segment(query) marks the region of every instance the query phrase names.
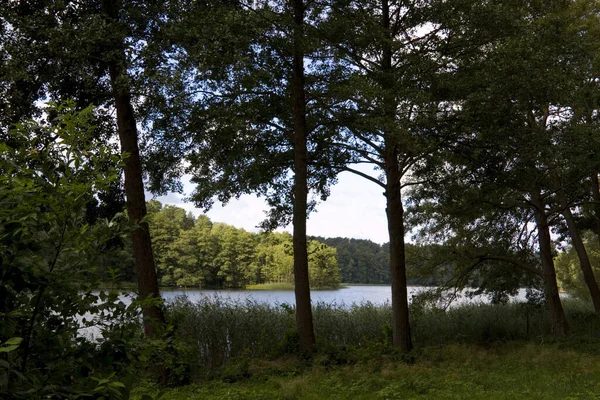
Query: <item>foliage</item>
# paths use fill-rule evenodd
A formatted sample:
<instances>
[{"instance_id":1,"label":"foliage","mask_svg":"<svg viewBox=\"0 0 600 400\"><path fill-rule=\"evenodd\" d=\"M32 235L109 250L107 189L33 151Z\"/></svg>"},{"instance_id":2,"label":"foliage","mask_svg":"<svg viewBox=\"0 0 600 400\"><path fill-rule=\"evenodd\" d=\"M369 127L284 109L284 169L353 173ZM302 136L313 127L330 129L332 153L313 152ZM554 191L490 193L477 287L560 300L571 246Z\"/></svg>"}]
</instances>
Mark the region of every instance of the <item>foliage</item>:
<instances>
[{"instance_id":1,"label":"foliage","mask_svg":"<svg viewBox=\"0 0 600 400\"><path fill-rule=\"evenodd\" d=\"M292 237L287 233L264 233L255 234L221 223L214 223L204 215L195 218L178 207L168 205L164 206L154 199L149 204L149 219L150 231L157 255L157 268L161 283L166 286L240 288L250 285L275 283L293 285L293 270ZM309 274L312 288L335 288L339 286L340 278L336 249L313 240L309 242Z\"/></svg>"},{"instance_id":2,"label":"foliage","mask_svg":"<svg viewBox=\"0 0 600 400\"><path fill-rule=\"evenodd\" d=\"M180 356L182 362L187 363L194 378L219 377L221 368L246 358L267 360L288 355L300 355L294 324L294 308L286 304L276 306L250 301L243 302L226 299L205 297L193 304L182 297L170 304L168 313L175 328L175 337L187 350ZM414 302L411 306L411 320L412 332L417 349L425 349L434 346L454 344L489 344L519 340L534 340L550 337L550 326L543 307L535 303L484 304L462 305L445 310L438 308L422 307ZM377 306L367 302L359 304L316 304L313 311L315 329L321 362L336 363L346 360L361 359L360 352L377 349L395 357L390 341L391 309L389 305ZM586 303L570 301L566 303L567 315L575 331L582 336L593 336L600 328L600 319Z\"/></svg>"},{"instance_id":3,"label":"foliage","mask_svg":"<svg viewBox=\"0 0 600 400\"><path fill-rule=\"evenodd\" d=\"M390 284L389 243L381 245L369 240L337 237L333 238L314 237L313 239L337 249L338 261L340 267L341 281L345 283L374 284ZM407 285L428 286L442 286L448 284L458 271L457 265L462 261L450 255L456 252L454 248L425 243L415 244L407 243L405 247L407 268ZM481 281L476 278L470 277L464 281L463 286L478 286ZM515 287L519 287L524 282L518 281Z\"/></svg>"},{"instance_id":4,"label":"foliage","mask_svg":"<svg viewBox=\"0 0 600 400\"><path fill-rule=\"evenodd\" d=\"M341 281L347 283L381 284L386 283L390 284L389 252L386 246L382 246L369 240L346 238L332 238L314 237L315 240L333 247L337 250L338 260L340 267Z\"/></svg>"},{"instance_id":5,"label":"foliage","mask_svg":"<svg viewBox=\"0 0 600 400\"><path fill-rule=\"evenodd\" d=\"M552 260L552 246L548 223L553 229L561 225L558 216L565 207L575 207L583 198L577 198L597 160L595 151L583 150L596 146L589 138L589 128L581 129L588 122L575 111L584 108L576 94L584 90L591 76L597 76L596 36L598 3L583 0L574 2L493 2L482 4L499 12L485 16L485 23L492 27L503 26L498 22L505 21L505 28L489 37L489 41L468 52L457 55L449 89L454 92L449 100L451 119L441 121L454 137L419 173L428 182L412 191L412 226L422 230L421 240L431 243L443 243L461 255L462 262L455 263L457 275L464 276L477 266L482 291L513 288L528 278L535 285L535 275L543 276L547 299L555 304L548 310L560 310ZM474 20L482 16L471 11L464 18L473 18L465 27L465 36L475 34L482 27ZM560 204L558 196L565 189L570 192L568 205ZM561 311L556 311L554 319L566 331ZM587 106L597 107L597 101L586 101Z\"/></svg>"},{"instance_id":6,"label":"foliage","mask_svg":"<svg viewBox=\"0 0 600 400\"><path fill-rule=\"evenodd\" d=\"M4 398L26 398L82 396L119 398L126 397L131 383L132 364L137 361L141 331L139 323L139 305L134 301L127 307L117 291L98 292L99 278L97 264L111 239L120 235L125 227L116 216L114 220L100 219L89 225L86 220L86 204L117 180L121 158L93 137L94 127L88 124L93 112L91 107L76 113L72 104L49 106L47 110L53 117L47 122L29 122L21 124L7 133L9 140L0 144L0 318L0 343L4 344L0 351L0 395Z\"/></svg>"},{"instance_id":7,"label":"foliage","mask_svg":"<svg viewBox=\"0 0 600 400\"><path fill-rule=\"evenodd\" d=\"M265 225L270 228L290 221L294 174L306 163L311 196L306 212L327 196L338 171L352 169L348 162L372 163L382 176L360 175L386 189L394 249L392 267L404 276L404 249L413 283L440 283L457 288L477 286L475 293L489 293L495 305L442 310L421 297L412 304L413 333L417 346L453 343L482 343L492 347L500 341L545 337L549 329L542 302L506 305L507 295L522 286L535 287L545 278L548 310L562 314L555 283L552 246L563 240L565 211L573 212L580 228L599 222L598 193L591 193L600 168L598 136L600 27L598 0L393 2L377 1L302 2L304 33L297 34L288 1L79 2L50 0L0 3L0 378L0 395L6 397L126 396L132 367L150 363L160 354L177 384L217 366L228 381L246 380L251 372L249 357L265 357L298 352L291 307L205 302L193 305L178 301L171 309L175 337L140 345L137 302L128 307L116 292L95 292L100 280L132 279L130 246L119 213L123 204L118 169L121 162L107 141L115 132L110 99L117 93L130 93L123 102L140 117L144 158L152 191L164 190L187 169L197 186L190 199L206 208L248 192L264 196L272 208ZM287 233L254 234L152 202L149 217L161 282L168 286L231 287L292 281L292 239ZM315 305L315 325L324 357L318 363L324 367L352 360L344 351L354 346L389 347L390 308L366 305ZM341 282L389 282L387 246L336 238L308 242L310 277L315 287L335 286ZM498 382L486 382L486 389L473 385L475 372L465 384L445 375L441 383L426 375L385 382L360 381L338 387L335 378L318 388L328 394L347 391L384 398L450 395L466 386L476 396L497 392ZM574 297L585 297L572 249L556 257L559 278ZM598 315L567 303L568 316L576 331L598 332ZM419 246L403 246L403 195L411 201L411 227L421 234ZM303 124L295 117L306 117L307 154L294 164L300 141L294 128ZM301 379L284 384L281 396L298 397L306 386ZM41 109L41 100L72 98L76 105ZM81 326L98 327L103 335L95 342L81 333ZM109 79L117 64L127 67L127 79ZM588 251L596 263L596 242L587 238ZM564 391L551 379L552 396ZM293 86L303 68L307 79ZM48 122L26 122L30 117L48 118ZM73 113L91 103L101 107ZM545 370L543 362L525 370ZM558 234L550 238L547 223ZM306 107L306 116L292 113Z\"/></svg>"},{"instance_id":8,"label":"foliage","mask_svg":"<svg viewBox=\"0 0 600 400\"><path fill-rule=\"evenodd\" d=\"M575 251L570 245L565 250L559 253L555 259L557 278L562 289L571 296L581 299L589 299L589 291L584 281L582 272L579 264L579 260ZM597 238L593 233L587 232L584 236L585 246L597 279L600 280L600 250Z\"/></svg>"},{"instance_id":9,"label":"foliage","mask_svg":"<svg viewBox=\"0 0 600 400\"><path fill-rule=\"evenodd\" d=\"M205 383L166 391L163 398L167 400L192 399L320 399L325 398L369 400L374 399L499 399L578 399L593 398L600 388L595 377L598 373L598 355L566 348L556 343L510 343L486 347L471 345L451 345L432 348L422 352L414 365L395 362L376 353L370 353L370 361L350 366L315 366L295 373L291 362L278 366L278 370L258 370L255 377L233 384L218 382ZM156 389L151 386L139 389L138 393L151 392Z\"/></svg>"},{"instance_id":10,"label":"foliage","mask_svg":"<svg viewBox=\"0 0 600 400\"><path fill-rule=\"evenodd\" d=\"M191 345L189 359L202 379L202 384L165 391L166 398L207 398L225 396L240 398L316 398L329 397L370 399L374 396L385 398L397 395L428 398L442 394L450 398L473 395L477 398L516 396L554 398L560 393L570 394L579 390L583 399L595 389L598 359L598 340L595 334L600 327L600 320L589 306L574 302L567 302L566 307L570 322L580 334L576 337L555 341L548 337L549 327L542 309L522 304L462 306L449 311L429 310L414 318L413 324L416 348L409 363L398 362L401 358L385 343L384 328L392 316L389 306L381 307L365 304L348 307L318 305L315 309L315 328L317 332L319 352L307 361L291 354L278 353L277 349L294 349L287 324L293 325L293 314L284 307L268 307L254 303L226 304L208 300L195 305L178 302L174 308L178 311L180 327L175 333L192 342L198 340L203 349L211 348L208 343L221 339L218 335L211 338L204 337L211 332L200 323L209 323L199 311L210 310L205 318L218 319L218 329L232 332L230 347L222 342L214 342L214 349L233 350L225 364L216 363L215 367L202 369L196 358L210 356ZM249 338L240 334L252 318L258 327L249 331ZM237 346L239 340L254 343L246 353ZM155 390L152 386L141 385L137 390L138 394ZM265 330L263 354L260 350L260 330ZM565 375L565 365L572 365L573 372Z\"/></svg>"},{"instance_id":11,"label":"foliage","mask_svg":"<svg viewBox=\"0 0 600 400\"><path fill-rule=\"evenodd\" d=\"M177 54L177 57L163 57L154 74L170 95L169 102L156 104L157 113L170 114L170 107L179 109L180 142L189 144L186 158L189 163L187 170L196 186L189 199L205 209L211 208L215 198L224 203L244 193L254 193L263 196L271 208L264 227L273 228L291 222L291 205L294 168L294 127L292 90L293 26L290 3L284 1L222 2L197 3L184 1L177 3L168 10L172 15L164 25L167 54ZM337 129L330 116L314 101L306 103L308 154L308 188L316 197L309 199L308 212L314 208L318 197L325 199L337 173L329 168L331 158L343 163L344 154L332 151L330 146ZM305 87L309 98L321 96L327 81L328 64L321 59L312 31L322 18L323 5L316 3L306 3L305 36L302 41L305 53Z\"/></svg>"}]
</instances>

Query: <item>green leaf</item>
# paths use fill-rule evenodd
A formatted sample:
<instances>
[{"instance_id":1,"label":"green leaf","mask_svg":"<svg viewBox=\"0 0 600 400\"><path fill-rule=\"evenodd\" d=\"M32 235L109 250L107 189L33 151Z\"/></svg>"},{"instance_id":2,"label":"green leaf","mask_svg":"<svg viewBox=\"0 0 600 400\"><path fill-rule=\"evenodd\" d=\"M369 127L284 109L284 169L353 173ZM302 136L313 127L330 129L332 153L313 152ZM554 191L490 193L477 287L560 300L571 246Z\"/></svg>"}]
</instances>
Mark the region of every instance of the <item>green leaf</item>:
<instances>
[{"instance_id":1,"label":"green leaf","mask_svg":"<svg viewBox=\"0 0 600 400\"><path fill-rule=\"evenodd\" d=\"M11 352L17 349L19 347L17 346L3 346L5 347L0 347L0 353L6 353Z\"/></svg>"},{"instance_id":2,"label":"green leaf","mask_svg":"<svg viewBox=\"0 0 600 400\"><path fill-rule=\"evenodd\" d=\"M5 343L5 345L16 345L18 346L23 340L23 338L19 337L15 337L8 339Z\"/></svg>"}]
</instances>

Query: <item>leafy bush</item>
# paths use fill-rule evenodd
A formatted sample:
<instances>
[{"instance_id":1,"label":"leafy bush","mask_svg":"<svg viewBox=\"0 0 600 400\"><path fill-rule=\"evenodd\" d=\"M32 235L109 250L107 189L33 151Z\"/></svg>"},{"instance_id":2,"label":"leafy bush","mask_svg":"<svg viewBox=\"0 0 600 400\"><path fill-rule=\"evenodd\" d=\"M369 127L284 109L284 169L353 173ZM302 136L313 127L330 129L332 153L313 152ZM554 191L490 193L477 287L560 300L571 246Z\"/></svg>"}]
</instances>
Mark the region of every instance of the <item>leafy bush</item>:
<instances>
[{"instance_id":1,"label":"leafy bush","mask_svg":"<svg viewBox=\"0 0 600 400\"><path fill-rule=\"evenodd\" d=\"M99 280L96 262L105 250L108 241L122 234L125 228L118 215L112 220L100 220L90 224L86 218L86 205L119 180L120 157L98 139L93 126L88 123L94 112L89 108L77 113L71 105L50 106L49 115L57 116L47 123L31 122L20 125L8 133L5 141L0 144L0 343L4 344L0 349L0 398L28 398L85 396L118 398L128 396L128 372L144 352L150 355L156 351L142 346L142 334L139 324L139 304L133 302L127 307L118 291L98 291ZM82 328L95 329L101 336L86 335Z\"/></svg>"}]
</instances>

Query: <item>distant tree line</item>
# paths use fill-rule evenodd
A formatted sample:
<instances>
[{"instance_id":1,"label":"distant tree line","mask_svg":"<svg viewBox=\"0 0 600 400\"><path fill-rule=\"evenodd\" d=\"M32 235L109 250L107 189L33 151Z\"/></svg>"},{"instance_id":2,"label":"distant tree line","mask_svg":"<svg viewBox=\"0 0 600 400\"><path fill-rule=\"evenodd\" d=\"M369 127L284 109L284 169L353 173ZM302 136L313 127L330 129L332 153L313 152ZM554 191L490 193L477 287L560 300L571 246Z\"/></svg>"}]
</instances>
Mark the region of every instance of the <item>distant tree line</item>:
<instances>
[{"instance_id":1,"label":"distant tree line","mask_svg":"<svg viewBox=\"0 0 600 400\"><path fill-rule=\"evenodd\" d=\"M318 237L312 238L336 249L342 282L352 284L391 284L389 260L389 243L379 244L370 240L341 237L330 238ZM452 275L453 265L449 264L444 268L439 268L435 271L426 268L428 255L436 245L422 246L407 244L407 284L412 285L437 286L445 284Z\"/></svg>"},{"instance_id":2,"label":"distant tree line","mask_svg":"<svg viewBox=\"0 0 600 400\"><path fill-rule=\"evenodd\" d=\"M288 233L252 233L223 223L213 222L205 215L196 217L178 206L164 205L155 200L148 202L148 221L156 261L157 273L160 284L164 286L181 287L243 288L249 285L276 283L284 283L293 285L293 265L292 236ZM308 244L309 274L312 288L337 288L340 283L340 275L335 248L311 239Z\"/></svg>"},{"instance_id":3,"label":"distant tree line","mask_svg":"<svg viewBox=\"0 0 600 400\"><path fill-rule=\"evenodd\" d=\"M213 222L204 214L196 217L182 208L171 205L164 205L154 199L147 203L150 230L160 285L165 287L240 288L250 285L269 283L284 283L293 284L293 273L292 236L287 233L252 233L223 223ZM341 237L329 238L317 236L309 239L309 268L311 287L316 288L336 288L341 282L351 284L390 284L389 255L389 243L379 244L370 240ZM420 246L407 244L408 267L407 272L409 285L439 286L445 284L452 275L453 265L449 263L442 273L440 268L426 268L428 255L435 246ZM126 236L119 240L115 240L99 261L103 267L103 276L106 281L113 280L134 281L130 243ZM110 203L103 203L87 213L96 216L103 213L102 206L111 208Z\"/></svg>"}]
</instances>

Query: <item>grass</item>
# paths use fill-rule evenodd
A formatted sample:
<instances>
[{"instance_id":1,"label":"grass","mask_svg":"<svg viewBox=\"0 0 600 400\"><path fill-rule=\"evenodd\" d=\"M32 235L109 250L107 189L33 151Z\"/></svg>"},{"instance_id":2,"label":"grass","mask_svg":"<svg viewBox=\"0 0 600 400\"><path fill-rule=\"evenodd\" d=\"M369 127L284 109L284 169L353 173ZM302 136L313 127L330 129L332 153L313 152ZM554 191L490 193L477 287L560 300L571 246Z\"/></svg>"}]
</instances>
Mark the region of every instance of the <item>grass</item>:
<instances>
[{"instance_id":1,"label":"grass","mask_svg":"<svg viewBox=\"0 0 600 400\"><path fill-rule=\"evenodd\" d=\"M272 283L268 283L248 285L244 287L247 290L271 290L294 291L294 283L289 283L281 282L279 283L276 282ZM311 290L334 290L341 289L347 287L344 283L336 286L312 287L311 286Z\"/></svg>"},{"instance_id":2,"label":"grass","mask_svg":"<svg viewBox=\"0 0 600 400\"><path fill-rule=\"evenodd\" d=\"M171 304L168 314L175 328L175 334L189 349L184 356L189 357L190 369L197 375L211 375L215 369L228 364L230 359L240 357L260 358L265 359L279 356L296 348L294 308L286 304L270 305L252 300L233 302L214 297L203 299L193 304L181 298ZM411 311L411 327L414 344L419 348L457 343L462 344L488 344L500 341L540 339L551 337L550 328L544 308L536 305L518 304L496 305L483 304L458 307L447 311L414 307ZM374 344L390 343L391 337L391 307L365 303L349 305L316 303L313 310L314 330L320 345L325 346L365 347ZM600 332L600 318L588 305L575 302L564 302L568 318L574 332L597 336Z\"/></svg>"},{"instance_id":3,"label":"grass","mask_svg":"<svg viewBox=\"0 0 600 400\"><path fill-rule=\"evenodd\" d=\"M575 336L560 340L552 338L544 307L538 304L468 305L447 310L415 306L411 309L411 324L415 349L408 356L400 354L390 347L391 307L370 304L316 304L313 313L318 352L310 357L300 351L294 328L294 309L288 305L274 306L253 301L230 303L217 298L208 298L193 304L181 299L171 304L168 314L175 328L175 336L180 350L172 356L179 372L173 379L178 383L195 382L188 386L166 390L164 399L466 399L575 399L600 398L600 318L586 302L565 301L564 306ZM139 388L137 394L154 393L156 388L148 386Z\"/></svg>"},{"instance_id":4,"label":"grass","mask_svg":"<svg viewBox=\"0 0 600 400\"><path fill-rule=\"evenodd\" d=\"M196 399L363 399L368 400L419 399L592 399L600 397L600 355L582 352L579 346L579 338L556 342L523 342L499 343L489 346L465 344L454 344L423 348L415 352L415 363L407 364L381 354L347 365L320 365L317 358L313 359L313 363L303 368L298 367L299 361L292 359L268 363L254 359L250 366L251 374L245 379L232 383L214 380L179 388L166 390L161 400ZM147 393L156 393L156 388L152 386L137 388L137 396Z\"/></svg>"},{"instance_id":5,"label":"grass","mask_svg":"<svg viewBox=\"0 0 600 400\"><path fill-rule=\"evenodd\" d=\"M295 284L291 283L279 282L281 283L266 283L260 284L248 285L244 288L247 290L274 290L293 291L294 289L294 285Z\"/></svg>"}]
</instances>

